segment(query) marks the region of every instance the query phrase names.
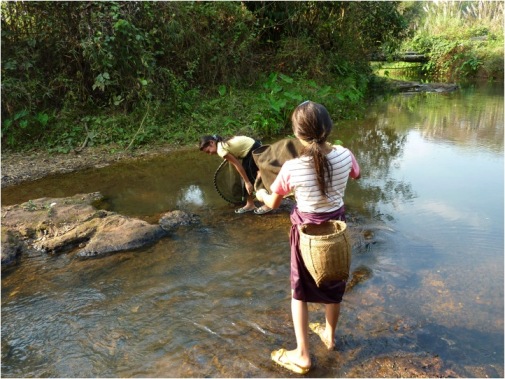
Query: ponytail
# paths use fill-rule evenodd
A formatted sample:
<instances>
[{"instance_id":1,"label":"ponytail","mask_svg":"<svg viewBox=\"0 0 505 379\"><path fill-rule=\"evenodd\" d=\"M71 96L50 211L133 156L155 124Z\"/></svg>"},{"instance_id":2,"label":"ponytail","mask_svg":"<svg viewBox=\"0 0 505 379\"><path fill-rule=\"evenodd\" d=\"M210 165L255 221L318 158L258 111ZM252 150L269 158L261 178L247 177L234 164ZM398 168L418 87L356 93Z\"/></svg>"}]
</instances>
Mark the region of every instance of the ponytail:
<instances>
[{"instance_id":1,"label":"ponytail","mask_svg":"<svg viewBox=\"0 0 505 379\"><path fill-rule=\"evenodd\" d=\"M308 144L303 151L302 155L311 157L316 173L318 187L320 191L324 196L328 196L328 186L331 182L333 172L324 152L326 145L326 140L332 129L333 123L325 107L319 104L309 101L305 101L296 108L292 115L292 123L293 131L296 137L307 142Z\"/></svg>"},{"instance_id":2,"label":"ponytail","mask_svg":"<svg viewBox=\"0 0 505 379\"><path fill-rule=\"evenodd\" d=\"M333 171L324 151L326 143L318 143L314 141L305 148L304 155L310 156L314 165L314 170L315 168L318 187L321 193L322 194L327 197L328 195L328 185L331 184Z\"/></svg>"}]
</instances>

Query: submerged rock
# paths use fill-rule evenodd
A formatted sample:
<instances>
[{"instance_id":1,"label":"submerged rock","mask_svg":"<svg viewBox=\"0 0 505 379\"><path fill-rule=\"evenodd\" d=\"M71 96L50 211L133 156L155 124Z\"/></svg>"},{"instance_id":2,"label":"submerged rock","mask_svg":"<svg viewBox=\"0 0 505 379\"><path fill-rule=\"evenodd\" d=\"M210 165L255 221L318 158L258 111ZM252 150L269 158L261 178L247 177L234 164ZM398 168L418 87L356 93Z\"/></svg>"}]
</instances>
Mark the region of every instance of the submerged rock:
<instances>
[{"instance_id":1,"label":"submerged rock","mask_svg":"<svg viewBox=\"0 0 505 379\"><path fill-rule=\"evenodd\" d=\"M155 242L169 233L175 231L178 226L194 224L197 220L196 216L178 210L165 213L157 224L151 224L145 221L129 217L108 211L97 209L94 205L103 200L103 196L98 192L87 194L80 194L66 198L42 198L15 205L2 207L2 249L1 260L2 268L12 265L23 252L33 249L50 254L70 252L75 252L76 256L82 258L99 257L107 254L139 248Z\"/></svg>"},{"instance_id":2,"label":"submerged rock","mask_svg":"<svg viewBox=\"0 0 505 379\"><path fill-rule=\"evenodd\" d=\"M159 221L161 228L170 233L176 231L179 226L187 226L198 223L198 219L196 215L190 214L180 210L175 210L166 213L162 215Z\"/></svg>"},{"instance_id":3,"label":"submerged rock","mask_svg":"<svg viewBox=\"0 0 505 379\"><path fill-rule=\"evenodd\" d=\"M128 250L136 249L154 242L162 237L167 233L158 225L151 225L144 221L123 216L116 214L108 214L104 219L100 219L100 222L96 222L91 225L84 224L80 227L84 233L92 233L92 236L86 245L77 252L77 256L83 258L95 257L105 254Z\"/></svg>"},{"instance_id":4,"label":"submerged rock","mask_svg":"<svg viewBox=\"0 0 505 379\"><path fill-rule=\"evenodd\" d=\"M455 91L459 89L459 85L452 83L423 83L412 81L391 80L389 81L391 88L403 93L426 92L446 93Z\"/></svg>"}]
</instances>

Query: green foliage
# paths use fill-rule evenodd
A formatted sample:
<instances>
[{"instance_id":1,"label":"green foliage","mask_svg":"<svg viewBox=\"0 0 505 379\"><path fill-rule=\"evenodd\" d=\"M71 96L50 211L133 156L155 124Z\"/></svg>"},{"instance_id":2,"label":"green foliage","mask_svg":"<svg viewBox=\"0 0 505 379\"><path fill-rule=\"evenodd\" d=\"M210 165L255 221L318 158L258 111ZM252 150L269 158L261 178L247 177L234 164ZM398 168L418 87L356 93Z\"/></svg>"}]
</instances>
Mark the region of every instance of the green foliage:
<instances>
[{"instance_id":1,"label":"green foliage","mask_svg":"<svg viewBox=\"0 0 505 379\"><path fill-rule=\"evenodd\" d=\"M464 2L450 0L437 2L423 2L422 23L415 32L414 37L403 45L404 50L412 50L429 55L430 60L423 68L432 77L437 79L452 80L467 78L473 78L483 75L487 77L503 79L503 2L490 2L486 1Z\"/></svg>"},{"instance_id":2,"label":"green foliage","mask_svg":"<svg viewBox=\"0 0 505 379\"><path fill-rule=\"evenodd\" d=\"M399 80L404 80L408 81L413 79L411 78L422 78L424 74L422 68L422 63L414 62L374 62L371 66L373 71L377 74L377 79L382 78L393 78ZM377 80L370 84L374 86L377 84L379 88L383 85Z\"/></svg>"},{"instance_id":3,"label":"green foliage","mask_svg":"<svg viewBox=\"0 0 505 379\"><path fill-rule=\"evenodd\" d=\"M144 2L139 1L77 2L2 2L2 92L1 97L2 141L8 148L45 147L57 152L67 152L84 145L116 143L124 149L168 138L172 143L187 143L211 119L230 132L246 127L255 132L267 135L283 131L294 106L306 97L333 105L337 117L349 117L358 112L365 95L370 74L368 55L378 49L390 48L397 44L406 25L396 2ZM243 102L226 114L218 111L229 109L225 101ZM246 88L254 88L247 99L235 95ZM277 73L265 78L271 72Z\"/></svg>"},{"instance_id":4,"label":"green foliage","mask_svg":"<svg viewBox=\"0 0 505 379\"><path fill-rule=\"evenodd\" d=\"M467 60L463 61L463 62L459 68L457 68L456 73L459 73L461 77L464 77L476 74L480 66L482 66L483 62L477 57L472 56ZM456 56L456 60L462 57Z\"/></svg>"},{"instance_id":5,"label":"green foliage","mask_svg":"<svg viewBox=\"0 0 505 379\"><path fill-rule=\"evenodd\" d=\"M49 123L52 118L48 113L43 112L39 112L35 114L26 109L22 109L11 117L3 120L2 132L2 139L9 148L16 148L26 140L24 139L40 139L46 131Z\"/></svg>"},{"instance_id":6,"label":"green foliage","mask_svg":"<svg viewBox=\"0 0 505 379\"><path fill-rule=\"evenodd\" d=\"M257 98L259 107L263 107L264 111L256 113L253 122L253 128L261 132L265 135L270 135L278 133L283 129L287 121L290 112L293 108L295 104L300 103L303 98L301 94L290 90L289 86L293 84L293 79L285 75L277 73L271 73L266 81L262 85L264 92Z\"/></svg>"},{"instance_id":7,"label":"green foliage","mask_svg":"<svg viewBox=\"0 0 505 379\"><path fill-rule=\"evenodd\" d=\"M220 97L205 102L192 112L192 120L205 127L194 127L202 134L216 133L224 135L230 135L240 133L250 134L259 137L273 136L284 133L290 125L290 117L292 112L298 104L307 99L325 104L335 119L350 118L355 117L363 111L365 97L368 81L366 76L349 77L331 85L320 85L314 80L309 80L301 78L293 78L281 73L275 72L264 78L251 90L229 92L223 85L218 88ZM216 109L221 110L216 115Z\"/></svg>"},{"instance_id":8,"label":"green foliage","mask_svg":"<svg viewBox=\"0 0 505 379\"><path fill-rule=\"evenodd\" d=\"M260 86L259 94L254 94L253 101L251 119L250 125L254 132L262 136L269 136L276 135L284 131L290 122L290 116L295 107L303 101L308 99L325 104L328 104L328 108L334 111L341 117L341 113L337 112L343 108L336 109L330 105L343 104L350 106L358 104L364 97L364 93L357 88L352 80L348 80L344 85L345 89L340 92L328 85L320 86L313 80L294 79L282 73L271 73ZM347 108L348 113L351 113L349 108Z\"/></svg>"},{"instance_id":9,"label":"green foliage","mask_svg":"<svg viewBox=\"0 0 505 379\"><path fill-rule=\"evenodd\" d=\"M309 1L307 2L246 2L247 7L253 11L261 28L260 39L271 51L271 59L268 68L272 71L281 71L299 75L303 75L316 79L327 79L335 73L334 61L344 61L358 66L367 72L368 57L377 50L390 49L399 44L406 26L405 20L398 10L399 2L319 2Z\"/></svg>"},{"instance_id":10,"label":"green foliage","mask_svg":"<svg viewBox=\"0 0 505 379\"><path fill-rule=\"evenodd\" d=\"M23 209L31 212L35 211L37 209L37 205L30 199L29 201L23 204Z\"/></svg>"}]
</instances>

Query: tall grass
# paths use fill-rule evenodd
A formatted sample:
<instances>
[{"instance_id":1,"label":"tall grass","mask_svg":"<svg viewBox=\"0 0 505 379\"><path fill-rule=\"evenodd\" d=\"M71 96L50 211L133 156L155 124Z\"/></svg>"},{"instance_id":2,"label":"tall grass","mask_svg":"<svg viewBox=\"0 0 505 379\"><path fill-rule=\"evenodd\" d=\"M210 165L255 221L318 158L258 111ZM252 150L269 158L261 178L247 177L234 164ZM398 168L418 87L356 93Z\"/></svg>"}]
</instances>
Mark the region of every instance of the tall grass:
<instances>
[{"instance_id":1,"label":"tall grass","mask_svg":"<svg viewBox=\"0 0 505 379\"><path fill-rule=\"evenodd\" d=\"M423 68L427 75L432 78L453 81L481 78L503 80L504 52L504 37L503 33L504 11L504 1L467 1L441 0L435 1L423 2L421 12L422 20L414 33L413 38L405 43L403 48L412 50L428 55L430 60Z\"/></svg>"},{"instance_id":2,"label":"tall grass","mask_svg":"<svg viewBox=\"0 0 505 379\"><path fill-rule=\"evenodd\" d=\"M504 1L485 1L483 0L475 1L439 0L441 1L426 2L423 8L425 14L424 23L422 27L423 31L435 36L440 35L451 36L459 38L464 37L471 37L487 35L491 35L497 38L503 38L504 6ZM470 35L462 36L462 33L469 33Z\"/></svg>"}]
</instances>

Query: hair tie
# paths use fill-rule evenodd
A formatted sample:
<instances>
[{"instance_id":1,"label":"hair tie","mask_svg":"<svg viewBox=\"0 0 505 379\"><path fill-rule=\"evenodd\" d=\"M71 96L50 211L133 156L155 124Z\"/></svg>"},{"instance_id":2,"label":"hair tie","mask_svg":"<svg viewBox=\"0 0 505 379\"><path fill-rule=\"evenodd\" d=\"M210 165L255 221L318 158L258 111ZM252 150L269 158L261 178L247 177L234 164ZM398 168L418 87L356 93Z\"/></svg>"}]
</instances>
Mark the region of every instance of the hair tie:
<instances>
[{"instance_id":1,"label":"hair tie","mask_svg":"<svg viewBox=\"0 0 505 379\"><path fill-rule=\"evenodd\" d=\"M217 141L217 135L213 134L215 135L212 135L213 140Z\"/></svg>"}]
</instances>

